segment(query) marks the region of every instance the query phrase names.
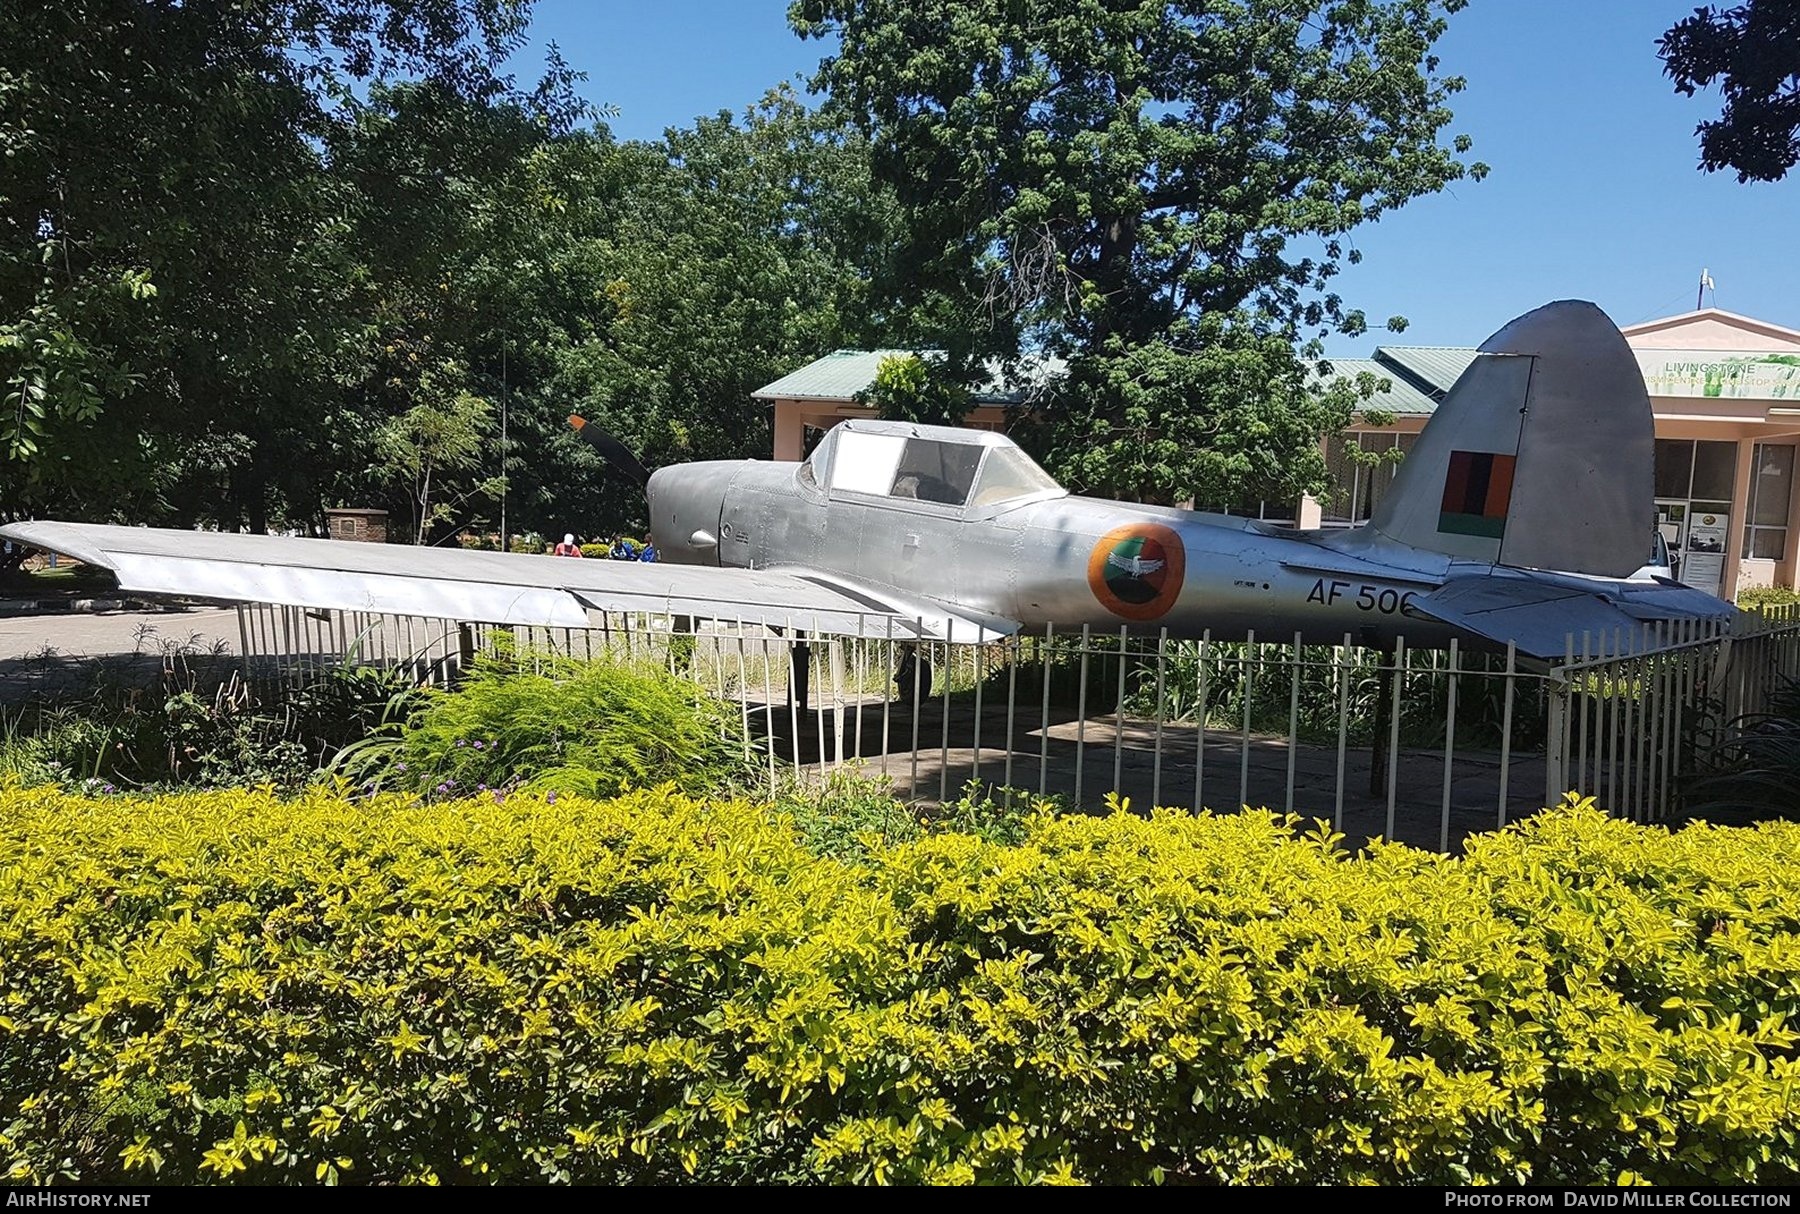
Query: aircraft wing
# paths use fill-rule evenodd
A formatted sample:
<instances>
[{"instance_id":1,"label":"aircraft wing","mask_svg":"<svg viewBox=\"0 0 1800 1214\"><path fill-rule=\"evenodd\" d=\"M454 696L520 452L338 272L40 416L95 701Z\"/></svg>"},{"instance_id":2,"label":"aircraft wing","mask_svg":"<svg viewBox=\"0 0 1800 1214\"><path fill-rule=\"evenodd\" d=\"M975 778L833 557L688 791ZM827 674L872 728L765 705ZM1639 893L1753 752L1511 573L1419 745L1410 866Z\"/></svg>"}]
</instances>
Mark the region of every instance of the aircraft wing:
<instances>
[{"instance_id":1,"label":"aircraft wing","mask_svg":"<svg viewBox=\"0 0 1800 1214\"><path fill-rule=\"evenodd\" d=\"M1553 663L1566 657L1571 635L1579 655L1584 635L1591 637L1594 650L1629 652L1644 645L1646 625L1657 621L1720 620L1735 612L1729 603L1674 583L1631 584L1614 593L1619 584L1609 583L1607 593L1564 583L1499 576L1455 578L1433 591L1410 600L1407 612L1434 619L1502 646L1512 640L1521 654Z\"/></svg>"},{"instance_id":2,"label":"aircraft wing","mask_svg":"<svg viewBox=\"0 0 1800 1214\"><path fill-rule=\"evenodd\" d=\"M934 601L902 602L878 589L866 589L801 569L753 570L512 554L443 548L55 522L30 522L0 527L0 536L111 570L127 592L431 617L491 624L587 628L589 611L649 612L773 626L797 631L901 639L991 640L1018 627L1006 621L979 619Z\"/></svg>"}]
</instances>

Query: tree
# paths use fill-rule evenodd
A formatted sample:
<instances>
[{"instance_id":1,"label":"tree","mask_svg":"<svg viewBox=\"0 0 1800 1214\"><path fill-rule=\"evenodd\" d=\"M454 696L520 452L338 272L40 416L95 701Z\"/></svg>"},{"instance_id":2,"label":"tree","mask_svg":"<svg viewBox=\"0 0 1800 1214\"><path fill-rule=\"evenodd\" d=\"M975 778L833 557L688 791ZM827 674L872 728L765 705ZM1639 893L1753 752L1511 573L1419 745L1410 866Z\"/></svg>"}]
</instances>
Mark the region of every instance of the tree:
<instances>
[{"instance_id":1,"label":"tree","mask_svg":"<svg viewBox=\"0 0 1800 1214\"><path fill-rule=\"evenodd\" d=\"M361 333L346 292L355 279L340 239L343 197L321 158L325 137L363 104L353 84L407 74L475 104L494 104L515 95L498 66L522 39L527 6L520 0L276 0L175 4L157 0L25 0L0 7L0 155L0 395L8 399L0 429L0 509L55 509L64 514L199 517L263 528L271 508L316 514L315 482L333 463L342 361Z\"/></svg>"},{"instance_id":2,"label":"tree","mask_svg":"<svg viewBox=\"0 0 1800 1214\"><path fill-rule=\"evenodd\" d=\"M971 381L987 356L1009 357L1022 348L1068 354L1071 368L1061 391L1044 401L1033 442L1073 488L1154 500L1285 495L1320 483L1319 434L1347 422L1355 394L1346 386L1322 392L1306 360L1324 333L1362 333L1366 321L1329 289L1343 262L1359 260L1348 234L1392 208L1486 167L1461 163L1468 139L1438 144L1461 80L1439 75L1431 47L1463 0L974 0L796 0L789 20L803 36L838 39L813 81L870 139L875 176L896 193L910 272L891 275L917 306L957 316L982 347L944 361L945 372Z\"/></svg>"},{"instance_id":3,"label":"tree","mask_svg":"<svg viewBox=\"0 0 1800 1214\"><path fill-rule=\"evenodd\" d=\"M1749 0L1731 9L1701 8L1669 29L1660 39L1658 52L1677 91L1689 96L1717 81L1725 98L1721 118L1698 124L1702 168L1709 172L1729 168L1737 171L1739 182L1781 180L1800 158L1800 0Z\"/></svg>"},{"instance_id":4,"label":"tree","mask_svg":"<svg viewBox=\"0 0 1800 1214\"><path fill-rule=\"evenodd\" d=\"M865 402L875 407L883 418L926 424L956 424L967 412L972 402L968 389L953 379L934 373L933 363L940 359L914 354L885 356L878 364L874 381L864 393Z\"/></svg>"},{"instance_id":5,"label":"tree","mask_svg":"<svg viewBox=\"0 0 1800 1214\"><path fill-rule=\"evenodd\" d=\"M465 475L482 467L495 417L491 402L454 386L465 378L459 368L447 367L421 377L420 400L381 428L378 444L387 474L405 486L414 522L414 543L425 544L436 529L455 522L458 510L472 499L496 497L504 488L503 478L492 476L471 480Z\"/></svg>"},{"instance_id":6,"label":"tree","mask_svg":"<svg viewBox=\"0 0 1800 1214\"><path fill-rule=\"evenodd\" d=\"M776 89L742 115L721 113L669 131L657 142L567 148L574 162L566 206L543 222L558 233L544 254L553 271L539 278L553 299L535 305L546 323L531 355L539 378L519 403L543 434L539 466L519 471L520 492L546 524L579 518L590 531L634 528L644 523L642 494L605 470L589 449L570 440L563 416L575 410L601 423L654 464L693 459L766 456L770 445L769 413L749 396L755 389L836 346L867 343L880 331L869 305L869 264L886 245L891 206L886 191L871 183L865 142L805 108L789 89Z\"/></svg>"}]
</instances>

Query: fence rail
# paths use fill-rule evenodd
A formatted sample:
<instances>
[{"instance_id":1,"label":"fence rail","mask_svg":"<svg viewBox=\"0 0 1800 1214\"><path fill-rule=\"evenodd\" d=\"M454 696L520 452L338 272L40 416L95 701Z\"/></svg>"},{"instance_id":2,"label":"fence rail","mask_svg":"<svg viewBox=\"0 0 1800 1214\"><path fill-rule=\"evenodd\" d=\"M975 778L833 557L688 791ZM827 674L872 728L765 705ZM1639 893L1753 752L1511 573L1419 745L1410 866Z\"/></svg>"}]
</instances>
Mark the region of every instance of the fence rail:
<instances>
[{"instance_id":1,"label":"fence rail","mask_svg":"<svg viewBox=\"0 0 1800 1214\"><path fill-rule=\"evenodd\" d=\"M660 662L738 709L747 754L774 787L785 779L822 780L846 768L887 779L902 799L942 803L973 781L1000 791L1090 809L1115 792L1135 804L1220 808L1259 805L1324 819L1354 838L1378 836L1449 851L1470 831L1499 826L1575 790L1636 821L1666 821L1681 812L1681 789L1702 755L1800 671L1800 615L1790 608L1743 613L1730 631L1698 623L1652 624L1625 634L1571 636L1563 660L1545 667L1505 651L1365 647L1348 634L1335 646L1254 634L1240 641L1053 628L987 645L900 641L884 617L870 617L864 636L799 639L758 625L670 616L595 614L586 629L501 628L417 617L245 605L238 617L247 677L265 684L296 684L344 662L403 666L422 682L446 684L480 651L505 642L518 654Z\"/></svg>"}]
</instances>

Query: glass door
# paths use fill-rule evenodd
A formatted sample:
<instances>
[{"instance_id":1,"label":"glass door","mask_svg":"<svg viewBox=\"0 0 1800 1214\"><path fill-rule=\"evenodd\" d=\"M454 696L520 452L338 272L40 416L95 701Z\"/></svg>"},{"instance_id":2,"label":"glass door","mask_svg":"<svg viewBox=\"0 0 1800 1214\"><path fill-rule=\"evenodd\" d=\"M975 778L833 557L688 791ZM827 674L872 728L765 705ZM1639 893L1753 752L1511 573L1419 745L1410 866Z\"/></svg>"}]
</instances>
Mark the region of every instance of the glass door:
<instances>
[{"instance_id":1,"label":"glass door","mask_svg":"<svg viewBox=\"0 0 1800 1214\"><path fill-rule=\"evenodd\" d=\"M1717 596L1723 589L1726 556L1730 544L1731 506L1738 444L1728 441L1657 439L1655 476L1658 526L1670 546L1677 579L1691 587Z\"/></svg>"}]
</instances>

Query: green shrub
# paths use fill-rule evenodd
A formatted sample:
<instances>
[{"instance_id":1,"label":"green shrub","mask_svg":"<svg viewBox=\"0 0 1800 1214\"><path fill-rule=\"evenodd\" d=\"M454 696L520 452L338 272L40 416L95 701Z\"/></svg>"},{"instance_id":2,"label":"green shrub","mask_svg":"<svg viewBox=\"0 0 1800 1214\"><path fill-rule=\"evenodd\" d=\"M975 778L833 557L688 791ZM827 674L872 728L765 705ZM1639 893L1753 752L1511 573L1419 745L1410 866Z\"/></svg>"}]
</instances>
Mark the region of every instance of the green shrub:
<instances>
[{"instance_id":1,"label":"green shrub","mask_svg":"<svg viewBox=\"0 0 1800 1214\"><path fill-rule=\"evenodd\" d=\"M1736 602L1739 607L1745 609L1752 609L1760 607L1785 607L1800 603L1800 594L1789 588L1777 586L1747 588L1739 592Z\"/></svg>"},{"instance_id":2,"label":"green shrub","mask_svg":"<svg viewBox=\"0 0 1800 1214\"><path fill-rule=\"evenodd\" d=\"M958 799L936 807L912 806L893 796L891 781L847 768L832 773L822 786L805 781L788 785L774 799L774 808L788 817L809 847L831 858L863 861L876 851L935 833L960 832L993 842L1014 843L1021 840L1029 814L1056 812L1060 807L1059 797L1038 798L1027 792L969 780Z\"/></svg>"},{"instance_id":3,"label":"green shrub","mask_svg":"<svg viewBox=\"0 0 1800 1214\"><path fill-rule=\"evenodd\" d=\"M1650 829L1574 805L1472 842L1461 860L1376 843L1358 858L1274 815L1031 818L1012 847L948 833L872 850L858 865L821 858L781 815L743 803L700 804L663 789L609 801L490 797L454 802L233 793L97 799L0 790L0 1174L14 1180L299 1182L711 1181L1792 1182L1796 1175L1793 1016L1800 998L1800 827Z\"/></svg>"},{"instance_id":4,"label":"green shrub","mask_svg":"<svg viewBox=\"0 0 1800 1214\"><path fill-rule=\"evenodd\" d=\"M593 796L669 782L694 793L714 790L743 769L744 740L740 713L654 661L578 660L543 654L514 655L503 648L497 656L480 656L456 687L425 689L387 729L346 750L338 767L348 778L367 788L408 789L439 797L524 787Z\"/></svg>"},{"instance_id":5,"label":"green shrub","mask_svg":"<svg viewBox=\"0 0 1800 1214\"><path fill-rule=\"evenodd\" d=\"M153 676L131 680L105 670L91 686L61 698L36 702L0 717L0 775L12 775L25 784L87 782L97 787L229 787L268 783L292 792L344 746L362 737L415 690L410 676L401 670L349 665L329 667L299 685L258 693L240 679L235 660L216 655L171 651Z\"/></svg>"}]
</instances>

